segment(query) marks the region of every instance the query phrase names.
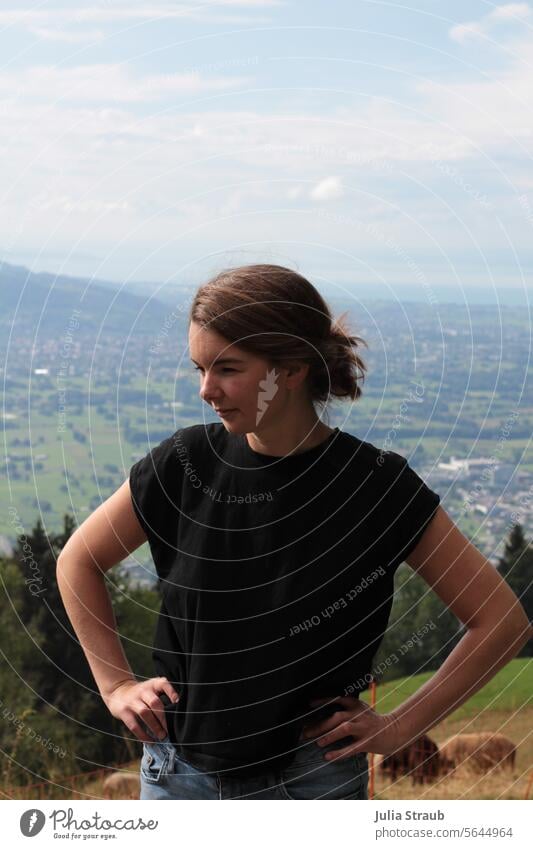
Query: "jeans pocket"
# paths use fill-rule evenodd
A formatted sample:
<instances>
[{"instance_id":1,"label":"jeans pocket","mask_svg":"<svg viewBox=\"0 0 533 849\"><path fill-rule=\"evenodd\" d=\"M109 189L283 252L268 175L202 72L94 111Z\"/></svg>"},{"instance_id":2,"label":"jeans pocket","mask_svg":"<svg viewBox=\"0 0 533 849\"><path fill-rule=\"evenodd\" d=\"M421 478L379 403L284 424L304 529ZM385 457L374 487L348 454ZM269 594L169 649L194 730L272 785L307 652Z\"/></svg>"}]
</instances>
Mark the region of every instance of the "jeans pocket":
<instances>
[{"instance_id":1,"label":"jeans pocket","mask_svg":"<svg viewBox=\"0 0 533 849\"><path fill-rule=\"evenodd\" d=\"M168 771L171 754L172 743L143 743L143 755L140 768L141 778L145 781L152 784L159 784L165 781Z\"/></svg>"},{"instance_id":2,"label":"jeans pocket","mask_svg":"<svg viewBox=\"0 0 533 849\"><path fill-rule=\"evenodd\" d=\"M363 752L353 755L353 760L356 771L360 779L360 789L361 795L357 796L357 798L364 799L368 799L369 768L368 757L367 753Z\"/></svg>"},{"instance_id":3,"label":"jeans pocket","mask_svg":"<svg viewBox=\"0 0 533 849\"><path fill-rule=\"evenodd\" d=\"M298 750L292 762L278 772L278 779L281 793L287 799L294 800L317 799L367 799L367 762L365 753L361 753L332 761L326 761L323 757L325 751L332 751L331 745L322 749L316 747L316 752L305 748Z\"/></svg>"}]
</instances>

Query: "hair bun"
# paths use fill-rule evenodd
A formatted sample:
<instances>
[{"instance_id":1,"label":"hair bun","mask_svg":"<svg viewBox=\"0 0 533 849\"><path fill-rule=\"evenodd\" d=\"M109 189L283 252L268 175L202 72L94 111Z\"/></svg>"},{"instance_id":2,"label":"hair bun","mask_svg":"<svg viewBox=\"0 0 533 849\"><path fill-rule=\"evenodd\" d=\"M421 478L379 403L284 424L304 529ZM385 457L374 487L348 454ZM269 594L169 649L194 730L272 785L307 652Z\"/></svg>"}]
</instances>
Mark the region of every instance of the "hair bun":
<instances>
[{"instance_id":1,"label":"hair bun","mask_svg":"<svg viewBox=\"0 0 533 849\"><path fill-rule=\"evenodd\" d=\"M292 269L270 264L256 264L222 270L197 291L190 309L189 319L216 332L230 343L234 343L275 365L294 360L300 360L310 365L307 381L311 401L325 407L332 397L357 399L361 393L359 382L363 380L366 368L356 349L365 342L359 337L352 335L344 319L345 313L339 318L333 319L329 306L315 287L304 277Z\"/></svg>"}]
</instances>

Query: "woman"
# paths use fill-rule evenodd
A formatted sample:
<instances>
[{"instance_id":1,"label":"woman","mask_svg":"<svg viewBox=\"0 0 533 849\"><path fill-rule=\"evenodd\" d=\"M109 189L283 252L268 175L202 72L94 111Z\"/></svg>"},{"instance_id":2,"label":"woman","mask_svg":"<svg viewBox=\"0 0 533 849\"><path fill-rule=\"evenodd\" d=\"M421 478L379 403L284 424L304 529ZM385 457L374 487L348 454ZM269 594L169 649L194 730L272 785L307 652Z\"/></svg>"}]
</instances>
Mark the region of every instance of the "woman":
<instances>
[{"instance_id":1,"label":"woman","mask_svg":"<svg viewBox=\"0 0 533 849\"><path fill-rule=\"evenodd\" d=\"M367 752L392 754L441 721L481 687L518 652L532 631L517 597L481 553L458 531L433 492L398 453L384 451L320 420L330 397L357 399L366 368L356 350L364 341L347 333L314 287L298 273L276 265L255 265L225 270L198 290L189 313L190 356L200 376L200 397L220 415L221 422L181 428L131 467L129 478L73 535L59 558L57 574L62 597L107 707L145 745L141 768L141 799L367 799ZM417 692L389 714L380 714L359 699L389 620L396 568L406 560L466 626L466 633L438 671ZM102 574L148 539L163 594L153 654L157 677L138 682L126 662Z\"/></svg>"}]
</instances>

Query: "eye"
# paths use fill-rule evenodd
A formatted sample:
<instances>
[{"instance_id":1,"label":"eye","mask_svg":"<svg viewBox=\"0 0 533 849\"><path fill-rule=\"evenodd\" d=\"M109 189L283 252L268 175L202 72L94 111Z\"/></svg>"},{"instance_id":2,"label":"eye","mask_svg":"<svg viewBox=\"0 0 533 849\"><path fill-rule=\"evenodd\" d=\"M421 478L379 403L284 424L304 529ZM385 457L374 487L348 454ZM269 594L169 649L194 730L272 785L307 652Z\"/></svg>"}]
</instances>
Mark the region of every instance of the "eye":
<instances>
[{"instance_id":1,"label":"eye","mask_svg":"<svg viewBox=\"0 0 533 849\"><path fill-rule=\"evenodd\" d=\"M223 366L222 371L227 372L235 372L236 370L230 367L224 367ZM198 366L194 366L194 370L201 371L204 369Z\"/></svg>"}]
</instances>

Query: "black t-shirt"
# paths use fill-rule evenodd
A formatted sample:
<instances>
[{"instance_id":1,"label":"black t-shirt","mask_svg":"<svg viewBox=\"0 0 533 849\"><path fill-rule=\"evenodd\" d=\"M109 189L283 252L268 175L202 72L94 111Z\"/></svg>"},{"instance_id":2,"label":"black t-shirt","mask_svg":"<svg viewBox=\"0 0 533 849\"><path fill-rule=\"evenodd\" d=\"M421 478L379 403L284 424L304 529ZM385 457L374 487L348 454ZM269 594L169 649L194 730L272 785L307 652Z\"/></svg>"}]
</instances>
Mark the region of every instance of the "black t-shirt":
<instances>
[{"instance_id":1,"label":"black t-shirt","mask_svg":"<svg viewBox=\"0 0 533 849\"><path fill-rule=\"evenodd\" d=\"M178 703L167 708L169 734L180 755L203 772L222 771L229 775L252 775L285 765L293 755L303 723L316 716L308 704L313 696L355 695L367 687L373 658L386 630L392 603L395 571L416 545L441 501L398 453L384 452L337 427L323 443L300 454L278 458L252 451L244 435L228 433L222 423L192 425L178 430L130 468L130 484L135 511L147 535L163 596L153 652L155 675L167 677L181 696Z\"/></svg>"}]
</instances>

